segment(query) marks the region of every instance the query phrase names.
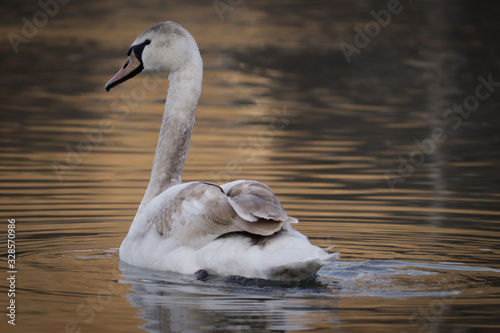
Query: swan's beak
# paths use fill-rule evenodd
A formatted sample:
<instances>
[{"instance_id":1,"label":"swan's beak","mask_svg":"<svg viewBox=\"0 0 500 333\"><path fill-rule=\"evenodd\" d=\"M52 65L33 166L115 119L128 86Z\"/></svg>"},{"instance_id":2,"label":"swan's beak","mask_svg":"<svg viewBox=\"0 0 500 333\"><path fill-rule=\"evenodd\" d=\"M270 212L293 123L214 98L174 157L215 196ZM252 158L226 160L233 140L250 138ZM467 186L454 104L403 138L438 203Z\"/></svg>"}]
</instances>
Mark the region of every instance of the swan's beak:
<instances>
[{"instance_id":1,"label":"swan's beak","mask_svg":"<svg viewBox=\"0 0 500 333\"><path fill-rule=\"evenodd\" d=\"M144 68L142 62L136 57L134 52L131 52L127 60L121 69L106 83L105 88L107 92L112 88L133 77L141 72Z\"/></svg>"}]
</instances>

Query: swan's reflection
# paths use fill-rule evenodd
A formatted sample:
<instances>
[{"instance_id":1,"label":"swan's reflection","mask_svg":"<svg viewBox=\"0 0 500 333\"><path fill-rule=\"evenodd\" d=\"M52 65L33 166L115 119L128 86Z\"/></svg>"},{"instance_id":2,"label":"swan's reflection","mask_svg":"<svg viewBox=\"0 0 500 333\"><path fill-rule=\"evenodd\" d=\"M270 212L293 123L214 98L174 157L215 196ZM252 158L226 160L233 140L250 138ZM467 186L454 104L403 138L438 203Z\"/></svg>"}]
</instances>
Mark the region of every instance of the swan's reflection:
<instances>
[{"instance_id":1,"label":"swan's reflection","mask_svg":"<svg viewBox=\"0 0 500 333\"><path fill-rule=\"evenodd\" d=\"M301 330L311 323L311 318L321 313L328 316L329 321L337 321L336 302L330 300L328 309L323 305L319 307L311 305L312 293L317 294L324 286L315 281L297 286L285 286L276 283L236 278L210 278L206 281L200 281L193 277L171 273L147 270L119 262L125 279L123 282L131 284L131 293L126 296L134 307L140 308L139 315L148 322L141 327L150 332L237 332L248 331L257 332Z\"/></svg>"}]
</instances>

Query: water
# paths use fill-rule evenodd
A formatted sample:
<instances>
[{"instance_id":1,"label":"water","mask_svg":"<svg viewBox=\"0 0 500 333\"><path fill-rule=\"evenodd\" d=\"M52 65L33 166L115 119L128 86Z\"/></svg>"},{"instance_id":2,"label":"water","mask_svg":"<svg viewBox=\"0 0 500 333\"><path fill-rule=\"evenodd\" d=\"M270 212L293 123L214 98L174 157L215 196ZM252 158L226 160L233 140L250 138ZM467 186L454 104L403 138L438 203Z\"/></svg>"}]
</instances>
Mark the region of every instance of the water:
<instances>
[{"instance_id":1,"label":"water","mask_svg":"<svg viewBox=\"0 0 500 333\"><path fill-rule=\"evenodd\" d=\"M496 332L500 327L500 305L499 114L500 94L497 87L480 88L481 100L473 98L482 79L499 82L498 2L402 1L403 9L354 53L348 63L338 44L343 42L354 45L355 26L362 28L373 19L369 12L387 9L386 1L273 1L232 2L232 9L217 13L211 1L175 2L154 1L103 1L68 2L18 48L17 54L6 37L2 45L0 184L3 254L7 254L7 219L16 220L16 326L8 325L5 309L10 299L5 277L0 285L3 332L213 332L263 331L424 332ZM232 277L197 281L194 277L138 269L119 262L117 250L130 225L149 178L167 84L165 77L138 77L105 94L104 84L124 62L127 47L144 28L169 18L185 26L198 41L205 64L204 87L183 180L205 180L219 183L240 178L258 179L272 186L290 215L301 219L297 228L315 244L341 253L340 261L323 268L315 280L286 285ZM13 32L22 37L22 16L30 20L41 10L36 1L3 1L1 35ZM465 101L473 111L451 114L446 110ZM7 277L7 255L3 255L1 267Z\"/></svg>"}]
</instances>

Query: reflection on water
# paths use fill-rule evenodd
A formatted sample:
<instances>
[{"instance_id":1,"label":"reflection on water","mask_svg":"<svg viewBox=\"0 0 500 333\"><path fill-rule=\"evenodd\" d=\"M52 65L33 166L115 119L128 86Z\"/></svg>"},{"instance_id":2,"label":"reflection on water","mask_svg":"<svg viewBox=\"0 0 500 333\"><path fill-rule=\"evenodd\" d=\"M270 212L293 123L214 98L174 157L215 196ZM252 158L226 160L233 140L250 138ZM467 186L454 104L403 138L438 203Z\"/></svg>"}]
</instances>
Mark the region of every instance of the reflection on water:
<instances>
[{"instance_id":1,"label":"reflection on water","mask_svg":"<svg viewBox=\"0 0 500 333\"><path fill-rule=\"evenodd\" d=\"M471 2L433 1L401 2L404 9L347 63L339 43L354 43L355 26L363 28L372 18L370 12L387 9L387 1L357 1L352 3L328 1L308 3L291 0L242 2L224 13L222 22L211 1L190 2L91 0L67 3L15 53L7 39L0 50L3 78L0 91L0 192L2 217L16 219L17 291L17 326L0 321L0 331L80 332L321 331L426 332L497 331L500 299L499 149L499 93L495 84L473 112L463 103L476 94L479 77L499 81L497 2L487 1L480 7ZM117 250L130 225L148 180L167 86L166 78L140 76L107 95L103 85L122 63L128 46L144 28L167 18L180 22L196 37L204 60L204 86L183 180L205 180L219 183L240 178L258 179L272 186L290 215L301 219L297 228L315 244L341 253L341 261L323 268L316 279L299 285L281 285L232 277L197 281L194 277L142 270L119 263ZM41 9L36 1L7 1L1 4L2 34L22 33L22 16L30 19ZM447 137L439 144L423 146L439 127ZM445 113L459 104L467 113ZM285 126L269 126L279 116ZM7 294L7 285L2 281L0 293Z\"/></svg>"},{"instance_id":2,"label":"reflection on water","mask_svg":"<svg viewBox=\"0 0 500 333\"><path fill-rule=\"evenodd\" d=\"M176 275L140 270L131 266L120 265L125 275L125 282L130 283L133 293L128 295L131 304L143 310L142 317L148 321L143 327L151 332L182 332L210 330L217 328L227 331L241 331L298 330L307 328L308 321L300 318L316 314L319 310L314 307L308 308L307 296L316 296L322 287L319 283L313 282L299 286L289 287L262 281L255 281L238 278L218 278L203 282L187 277L181 278ZM335 315L335 307L329 305L329 318ZM324 293L325 297L330 297L329 293ZM324 308L319 312L327 312Z\"/></svg>"}]
</instances>

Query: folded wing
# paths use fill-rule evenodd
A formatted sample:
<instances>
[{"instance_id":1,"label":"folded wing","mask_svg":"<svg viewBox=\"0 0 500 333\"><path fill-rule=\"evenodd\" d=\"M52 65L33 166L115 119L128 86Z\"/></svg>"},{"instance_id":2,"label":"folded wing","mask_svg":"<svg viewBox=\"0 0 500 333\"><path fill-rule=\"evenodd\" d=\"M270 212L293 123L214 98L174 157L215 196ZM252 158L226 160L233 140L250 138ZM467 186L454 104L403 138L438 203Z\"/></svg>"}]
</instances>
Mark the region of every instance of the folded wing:
<instances>
[{"instance_id":1,"label":"folded wing","mask_svg":"<svg viewBox=\"0 0 500 333\"><path fill-rule=\"evenodd\" d=\"M194 182L176 186L167 190L171 194L157 197L162 202L156 205L156 212L148 214L149 225L155 228L162 237L177 239L181 244L195 246L202 246L226 233L244 231L252 234L264 236L272 235L281 229L285 222L296 223L296 219L288 217L283 207L271 190L268 186L256 181L243 180L226 184L221 187L214 184L201 182Z\"/></svg>"}]
</instances>

